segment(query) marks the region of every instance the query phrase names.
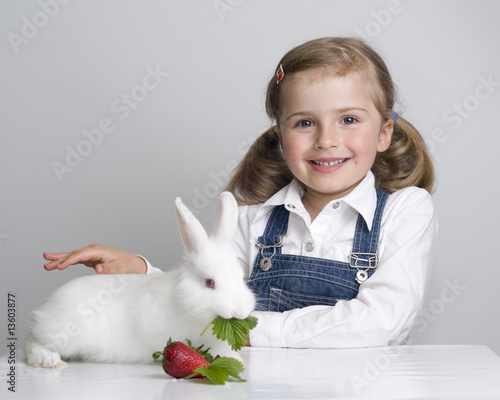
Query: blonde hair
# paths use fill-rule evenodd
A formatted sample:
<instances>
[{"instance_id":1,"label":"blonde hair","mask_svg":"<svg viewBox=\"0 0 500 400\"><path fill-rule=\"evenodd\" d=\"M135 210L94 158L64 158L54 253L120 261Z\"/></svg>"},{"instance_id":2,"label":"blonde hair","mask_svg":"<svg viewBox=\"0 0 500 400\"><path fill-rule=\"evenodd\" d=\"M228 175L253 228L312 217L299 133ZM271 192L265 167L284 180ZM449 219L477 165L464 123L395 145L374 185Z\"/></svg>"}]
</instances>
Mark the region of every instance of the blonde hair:
<instances>
[{"instance_id":1,"label":"blonde hair","mask_svg":"<svg viewBox=\"0 0 500 400\"><path fill-rule=\"evenodd\" d=\"M328 37L309 41L289 51L277 64L283 68L285 81L286 75L323 67L339 76L345 76L355 73L362 77L371 87L374 104L384 121L391 117L396 99L395 86L385 63L379 55L361 39L351 38ZM395 123L390 146L386 151L378 153L371 169L375 177L376 187L391 193L408 186L418 186L431 192L434 184L435 176L432 160L424 141L416 128L400 116ZM274 127L271 128L258 137L233 174L226 188L234 194L241 205L258 204L264 202L291 181L293 176L286 164ZM281 84L277 84L277 79L274 75L268 83L266 101L266 111L273 123L279 121L281 108Z\"/></svg>"}]
</instances>

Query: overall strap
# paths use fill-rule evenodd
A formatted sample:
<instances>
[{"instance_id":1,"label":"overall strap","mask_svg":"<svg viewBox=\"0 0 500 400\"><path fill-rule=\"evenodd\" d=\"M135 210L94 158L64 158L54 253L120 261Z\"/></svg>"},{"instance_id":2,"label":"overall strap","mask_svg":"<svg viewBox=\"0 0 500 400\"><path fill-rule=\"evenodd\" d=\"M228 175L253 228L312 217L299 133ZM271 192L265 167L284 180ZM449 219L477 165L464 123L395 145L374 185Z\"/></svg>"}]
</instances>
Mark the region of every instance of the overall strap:
<instances>
[{"instance_id":1,"label":"overall strap","mask_svg":"<svg viewBox=\"0 0 500 400\"><path fill-rule=\"evenodd\" d=\"M263 235L258 238L258 243L265 247L269 248L272 253L276 252L277 254L281 254L281 246L278 245L282 242L282 237L286 234L288 226L289 212L284 205L278 205L280 206L275 206L269 218ZM273 246L276 246L273 251Z\"/></svg>"},{"instance_id":2,"label":"overall strap","mask_svg":"<svg viewBox=\"0 0 500 400\"><path fill-rule=\"evenodd\" d=\"M369 229L364 219L361 214L358 217L355 232L353 246L351 253L349 256L350 262L350 266L359 270L362 269L373 269L377 267L378 260L377 253L378 244L381 226L381 222L384 209L389 194L379 189L376 189L377 197L377 204L372 225L371 232Z\"/></svg>"}]
</instances>

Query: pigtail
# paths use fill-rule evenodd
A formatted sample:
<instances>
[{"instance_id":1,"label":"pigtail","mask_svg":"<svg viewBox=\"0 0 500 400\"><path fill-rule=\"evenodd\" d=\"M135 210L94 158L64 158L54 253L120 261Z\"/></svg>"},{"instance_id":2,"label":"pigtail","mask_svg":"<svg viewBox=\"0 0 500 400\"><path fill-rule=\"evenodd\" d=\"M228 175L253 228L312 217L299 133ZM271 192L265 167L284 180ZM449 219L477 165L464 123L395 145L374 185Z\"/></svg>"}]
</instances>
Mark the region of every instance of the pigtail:
<instances>
[{"instance_id":1,"label":"pigtail","mask_svg":"<svg viewBox=\"0 0 500 400\"><path fill-rule=\"evenodd\" d=\"M232 175L225 189L233 194L237 200L239 205L250 205L263 203L285 186L292 180L293 176L287 166L276 134L273 127L260 135L253 144Z\"/></svg>"},{"instance_id":2,"label":"pigtail","mask_svg":"<svg viewBox=\"0 0 500 400\"><path fill-rule=\"evenodd\" d=\"M372 168L375 178L377 187L389 193L392 193L400 189L411 186L416 186L431 192L433 188L435 179L435 173L431 157L423 139L420 134L414 126L403 118L399 117L395 123L390 146L385 152L378 153L374 164Z\"/></svg>"}]
</instances>

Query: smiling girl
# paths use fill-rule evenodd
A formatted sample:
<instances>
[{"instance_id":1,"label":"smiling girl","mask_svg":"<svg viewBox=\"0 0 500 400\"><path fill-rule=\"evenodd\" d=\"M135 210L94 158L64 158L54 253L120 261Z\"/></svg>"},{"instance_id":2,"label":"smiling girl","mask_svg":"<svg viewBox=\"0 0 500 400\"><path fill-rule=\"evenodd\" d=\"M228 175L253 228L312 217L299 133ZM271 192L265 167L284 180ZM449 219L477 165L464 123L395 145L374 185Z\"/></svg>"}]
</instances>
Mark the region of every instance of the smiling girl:
<instances>
[{"instance_id":1,"label":"smiling girl","mask_svg":"<svg viewBox=\"0 0 500 400\"><path fill-rule=\"evenodd\" d=\"M430 193L434 182L434 170L424 142L414 127L394 112L395 89L386 65L376 52L361 40L348 38L324 38L308 42L289 51L279 62L276 75L268 85L266 104L268 114L276 125L259 137L242 161L228 185L240 202L240 230L236 241L242 263L248 274L248 284L257 295L259 325L250 334L251 346L288 347L362 347L404 343L421 309L432 263L437 233L437 221Z\"/></svg>"}]
</instances>

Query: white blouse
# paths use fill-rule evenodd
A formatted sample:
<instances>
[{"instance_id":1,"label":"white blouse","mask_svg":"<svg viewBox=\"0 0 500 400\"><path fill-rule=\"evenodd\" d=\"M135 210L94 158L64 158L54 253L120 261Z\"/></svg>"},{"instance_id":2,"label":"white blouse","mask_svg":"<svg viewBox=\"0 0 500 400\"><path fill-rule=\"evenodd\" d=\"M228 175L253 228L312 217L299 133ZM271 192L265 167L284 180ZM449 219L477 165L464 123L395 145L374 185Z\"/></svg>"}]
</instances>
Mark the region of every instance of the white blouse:
<instances>
[{"instance_id":1,"label":"white blouse","mask_svg":"<svg viewBox=\"0 0 500 400\"><path fill-rule=\"evenodd\" d=\"M421 310L433 260L438 225L431 195L423 189L410 187L391 194L387 201L382 218L378 252L379 265L373 275L360 285L359 292L355 299L338 301L335 306L311 306L281 313L256 311L252 313L259 321L257 327L250 332L250 345L261 347L341 348L381 346L404 343ZM343 198L331 201L312 222L301 201L303 190L300 183L294 180L263 204L240 207L239 226L235 241L238 256L248 278L252 270L258 250L255 246L258 237L263 234L267 221L274 206L283 204L290 212L289 222L282 249L282 253L331 259L346 262L352 247L354 232L358 214L362 215L370 230L376 206L376 194L373 175L370 171L365 178L353 191ZM148 272L158 272L148 262Z\"/></svg>"}]
</instances>

